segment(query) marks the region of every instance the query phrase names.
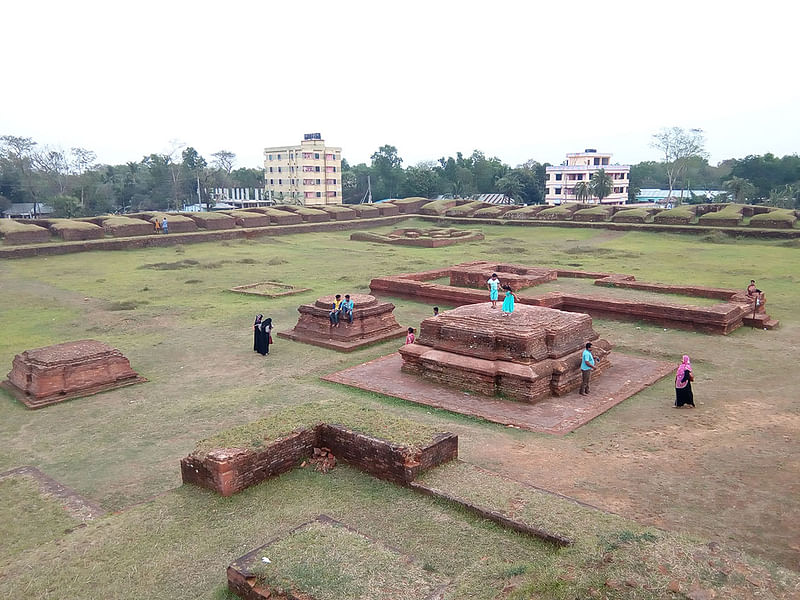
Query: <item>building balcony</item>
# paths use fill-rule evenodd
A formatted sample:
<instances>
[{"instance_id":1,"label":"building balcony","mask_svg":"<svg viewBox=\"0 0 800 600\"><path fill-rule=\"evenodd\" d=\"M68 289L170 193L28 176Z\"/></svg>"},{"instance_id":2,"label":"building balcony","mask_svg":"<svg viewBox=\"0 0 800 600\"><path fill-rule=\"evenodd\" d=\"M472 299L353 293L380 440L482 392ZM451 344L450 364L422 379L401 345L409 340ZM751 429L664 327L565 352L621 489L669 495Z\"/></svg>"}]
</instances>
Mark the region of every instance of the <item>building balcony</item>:
<instances>
[{"instance_id":1,"label":"building balcony","mask_svg":"<svg viewBox=\"0 0 800 600\"><path fill-rule=\"evenodd\" d=\"M623 171L628 172L630 169L630 165L611 164L607 165L568 165L550 166L546 167L546 173L554 172L575 171L595 171L601 169L608 171Z\"/></svg>"}]
</instances>

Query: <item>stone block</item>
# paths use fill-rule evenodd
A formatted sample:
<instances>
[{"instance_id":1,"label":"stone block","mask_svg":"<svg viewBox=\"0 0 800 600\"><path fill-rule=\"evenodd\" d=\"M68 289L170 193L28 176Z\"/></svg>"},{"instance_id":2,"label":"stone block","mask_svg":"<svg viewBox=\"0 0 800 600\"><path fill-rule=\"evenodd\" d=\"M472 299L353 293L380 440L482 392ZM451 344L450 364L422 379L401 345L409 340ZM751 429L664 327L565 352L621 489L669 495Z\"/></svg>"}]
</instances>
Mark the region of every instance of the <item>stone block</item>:
<instances>
[{"instance_id":1,"label":"stone block","mask_svg":"<svg viewBox=\"0 0 800 600\"><path fill-rule=\"evenodd\" d=\"M370 344L404 336L407 330L398 324L393 314L394 307L392 303L379 301L371 295L359 294L350 294L354 303L353 324L340 317L339 326L335 327L331 324L329 316L335 299L333 295L322 297L312 304L301 305L298 309L300 316L294 328L289 331L276 333L279 337L345 352L353 351Z\"/></svg>"},{"instance_id":2,"label":"stone block","mask_svg":"<svg viewBox=\"0 0 800 600\"><path fill-rule=\"evenodd\" d=\"M66 400L144 381L131 367L129 361L117 350L101 342L93 340L82 340L26 351L16 356L7 380L1 384L29 408L39 408Z\"/></svg>"}]
</instances>

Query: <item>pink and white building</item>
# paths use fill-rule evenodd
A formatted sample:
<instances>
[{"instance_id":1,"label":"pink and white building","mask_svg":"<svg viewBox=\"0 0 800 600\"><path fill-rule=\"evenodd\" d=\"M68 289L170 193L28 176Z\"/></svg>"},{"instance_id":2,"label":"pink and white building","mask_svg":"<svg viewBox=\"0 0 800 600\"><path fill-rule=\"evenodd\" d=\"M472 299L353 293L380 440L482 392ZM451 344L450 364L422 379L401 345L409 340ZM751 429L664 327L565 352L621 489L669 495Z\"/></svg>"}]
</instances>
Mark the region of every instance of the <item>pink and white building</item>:
<instances>
[{"instance_id":1,"label":"pink and white building","mask_svg":"<svg viewBox=\"0 0 800 600\"><path fill-rule=\"evenodd\" d=\"M613 180L612 194L602 199L602 204L624 204L627 200L628 190L630 183L630 165L611 164L612 153L599 153L594 149L587 149L583 152L568 153L566 163L558 166L546 166L545 185L546 189L545 202L550 205L556 205L567 202L578 202L575 193L575 187L581 182L589 183L593 174L602 168ZM597 198L590 197L586 203L598 203Z\"/></svg>"}]
</instances>

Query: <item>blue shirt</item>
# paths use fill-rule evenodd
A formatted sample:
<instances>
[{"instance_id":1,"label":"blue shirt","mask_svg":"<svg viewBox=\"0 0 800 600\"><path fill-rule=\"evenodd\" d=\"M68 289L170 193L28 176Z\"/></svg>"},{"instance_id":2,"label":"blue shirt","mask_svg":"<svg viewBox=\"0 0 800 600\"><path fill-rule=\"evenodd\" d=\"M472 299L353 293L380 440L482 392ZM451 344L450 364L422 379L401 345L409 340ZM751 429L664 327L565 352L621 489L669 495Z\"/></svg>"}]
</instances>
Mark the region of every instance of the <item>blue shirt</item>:
<instances>
[{"instance_id":1,"label":"blue shirt","mask_svg":"<svg viewBox=\"0 0 800 600\"><path fill-rule=\"evenodd\" d=\"M580 369L583 371L592 369L591 367L595 366L595 361L589 349L585 349L582 354L581 365Z\"/></svg>"},{"instance_id":2,"label":"blue shirt","mask_svg":"<svg viewBox=\"0 0 800 600\"><path fill-rule=\"evenodd\" d=\"M348 311L352 311L354 307L354 301L352 300L343 300L341 304L341 310Z\"/></svg>"}]
</instances>

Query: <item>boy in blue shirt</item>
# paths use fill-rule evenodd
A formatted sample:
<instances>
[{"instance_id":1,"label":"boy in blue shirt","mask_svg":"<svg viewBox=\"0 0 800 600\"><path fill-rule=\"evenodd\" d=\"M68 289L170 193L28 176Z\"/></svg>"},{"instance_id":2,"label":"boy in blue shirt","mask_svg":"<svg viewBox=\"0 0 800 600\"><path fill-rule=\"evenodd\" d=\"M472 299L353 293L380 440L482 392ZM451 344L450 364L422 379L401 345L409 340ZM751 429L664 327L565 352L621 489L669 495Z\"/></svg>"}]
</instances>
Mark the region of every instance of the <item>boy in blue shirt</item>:
<instances>
[{"instance_id":1,"label":"boy in blue shirt","mask_svg":"<svg viewBox=\"0 0 800 600\"><path fill-rule=\"evenodd\" d=\"M581 366L580 366L582 378L579 394L582 395L589 395L589 384L591 373L591 371L595 369L595 360L590 350L593 345L590 343L586 343L581 359Z\"/></svg>"},{"instance_id":2,"label":"boy in blue shirt","mask_svg":"<svg viewBox=\"0 0 800 600\"><path fill-rule=\"evenodd\" d=\"M354 302L350 299L350 295L346 293L344 301L342 301L340 308L341 314L347 319L351 325L353 322L353 316Z\"/></svg>"}]
</instances>

